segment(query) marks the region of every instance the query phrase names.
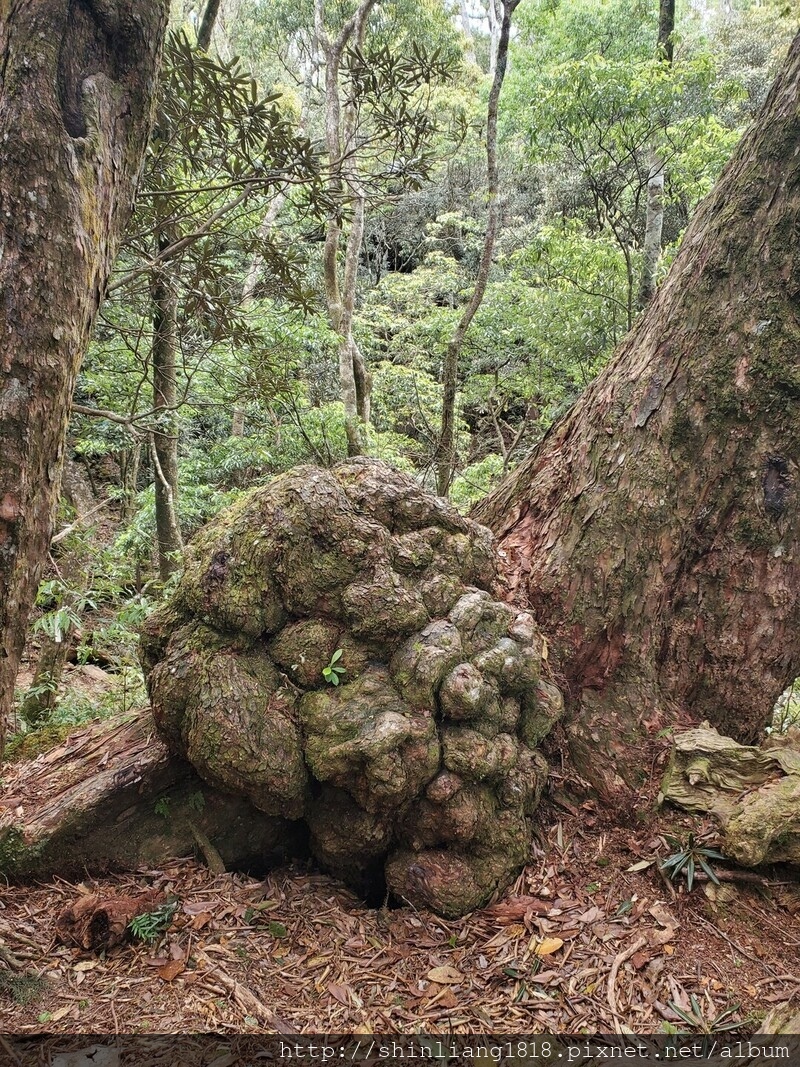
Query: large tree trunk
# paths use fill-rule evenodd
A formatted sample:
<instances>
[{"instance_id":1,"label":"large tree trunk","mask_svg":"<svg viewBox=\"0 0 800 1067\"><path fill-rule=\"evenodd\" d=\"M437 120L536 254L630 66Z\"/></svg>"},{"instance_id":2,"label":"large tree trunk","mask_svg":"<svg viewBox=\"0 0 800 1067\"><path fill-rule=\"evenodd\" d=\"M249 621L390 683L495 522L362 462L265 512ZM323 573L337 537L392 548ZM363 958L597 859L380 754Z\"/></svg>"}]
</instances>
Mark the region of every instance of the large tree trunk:
<instances>
[{"instance_id":1,"label":"large tree trunk","mask_svg":"<svg viewBox=\"0 0 800 1067\"><path fill-rule=\"evenodd\" d=\"M166 0L120 0L112 5L91 0L23 0L0 6L0 369L0 666L0 749L25 634L25 627L49 541L52 511L58 496L68 411L76 376L130 207L149 131L154 85L166 17Z\"/></svg>"},{"instance_id":2,"label":"large tree trunk","mask_svg":"<svg viewBox=\"0 0 800 1067\"><path fill-rule=\"evenodd\" d=\"M798 401L800 397L800 36L762 111L713 191L698 210L667 279L608 367L514 475L476 509L476 517L494 529L505 557L510 596L532 606L544 630L555 636L572 703L571 748L579 769L604 790L644 769L640 743L644 733L677 721L683 713L708 721L743 742L757 738L768 721L774 701L800 670L800 535Z\"/></svg>"}]
</instances>

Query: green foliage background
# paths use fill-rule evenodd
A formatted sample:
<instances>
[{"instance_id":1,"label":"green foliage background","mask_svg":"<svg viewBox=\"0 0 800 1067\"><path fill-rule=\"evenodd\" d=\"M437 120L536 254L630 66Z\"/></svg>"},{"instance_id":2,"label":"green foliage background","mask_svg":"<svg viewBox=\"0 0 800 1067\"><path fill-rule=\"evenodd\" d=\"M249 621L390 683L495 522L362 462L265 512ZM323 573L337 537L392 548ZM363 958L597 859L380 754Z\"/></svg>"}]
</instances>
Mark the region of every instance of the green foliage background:
<instances>
[{"instance_id":1,"label":"green foliage background","mask_svg":"<svg viewBox=\"0 0 800 1067\"><path fill-rule=\"evenodd\" d=\"M191 3L168 43L161 102L136 211L76 390L69 449L97 497L111 502L102 523L90 523L59 547L58 557L84 557L107 584L98 601L64 598L83 629L110 630L111 670L131 670L136 615L159 595L154 556L154 478L148 441L163 417L179 438L178 514L185 538L245 490L298 463L334 464L347 453L333 334L322 303L321 244L327 215L348 210L331 200L323 151L322 70L315 48L312 0L241 0L223 6L211 56L196 50ZM451 499L466 510L522 459L600 370L635 318L650 153L655 149L667 164L662 276L699 199L709 190L765 95L798 21L782 3L679 4L673 66L659 62L655 47L658 5L654 0L527 0L517 9L510 67L501 101L500 152L504 213L486 297L466 338L460 375L458 469ZM431 485L441 405L442 354L474 284L486 217L483 140L488 87L488 24L481 4L467 5L467 25L439 0L381 0L370 17L363 49L346 55L343 89L358 105L360 165L368 187L366 235L359 268L355 332L373 378L370 450ZM166 416L153 415L150 270L161 235L176 250L167 258L178 299L178 406ZM326 12L332 33L353 13L353 0L341 0Z\"/></svg>"}]
</instances>

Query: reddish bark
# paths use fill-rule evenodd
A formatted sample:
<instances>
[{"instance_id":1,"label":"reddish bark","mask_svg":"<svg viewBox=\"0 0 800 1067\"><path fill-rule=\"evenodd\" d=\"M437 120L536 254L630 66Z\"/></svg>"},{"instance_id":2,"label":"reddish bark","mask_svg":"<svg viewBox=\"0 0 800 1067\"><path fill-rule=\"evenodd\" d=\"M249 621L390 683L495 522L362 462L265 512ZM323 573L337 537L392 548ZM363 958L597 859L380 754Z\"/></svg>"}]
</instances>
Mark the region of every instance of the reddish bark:
<instances>
[{"instance_id":1,"label":"reddish bark","mask_svg":"<svg viewBox=\"0 0 800 1067\"><path fill-rule=\"evenodd\" d=\"M162 891L152 890L133 896L127 895L105 896L94 894L80 897L62 909L56 917L55 928L56 937L61 943L76 946L85 950L106 951L120 944L130 937L129 924L135 917L154 910L165 902Z\"/></svg>"},{"instance_id":2,"label":"reddish bark","mask_svg":"<svg viewBox=\"0 0 800 1067\"><path fill-rule=\"evenodd\" d=\"M763 109L710 196L700 206L667 279L606 370L512 476L475 509L474 516L494 529L504 555L511 598L534 609L541 627L553 634L570 691L572 753L580 770L604 791L644 770L640 744L644 734L690 713L745 741L762 733L776 697L800 671L800 507L798 503L800 369L800 36Z\"/></svg>"}]
</instances>

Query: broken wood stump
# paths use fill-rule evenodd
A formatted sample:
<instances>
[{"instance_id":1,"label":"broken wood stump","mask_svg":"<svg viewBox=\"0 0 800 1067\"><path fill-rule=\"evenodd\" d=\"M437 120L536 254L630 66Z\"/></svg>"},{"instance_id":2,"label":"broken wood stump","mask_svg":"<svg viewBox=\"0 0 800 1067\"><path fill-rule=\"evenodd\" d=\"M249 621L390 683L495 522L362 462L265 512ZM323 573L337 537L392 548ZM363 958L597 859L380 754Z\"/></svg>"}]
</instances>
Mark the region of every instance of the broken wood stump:
<instances>
[{"instance_id":1,"label":"broken wood stump","mask_svg":"<svg viewBox=\"0 0 800 1067\"><path fill-rule=\"evenodd\" d=\"M771 734L759 747L740 744L706 724L675 735L672 755L661 785L660 798L690 811L710 814L719 824L723 835L722 851L743 866L751 867L774 862L800 863L800 729L791 728L784 734Z\"/></svg>"}]
</instances>

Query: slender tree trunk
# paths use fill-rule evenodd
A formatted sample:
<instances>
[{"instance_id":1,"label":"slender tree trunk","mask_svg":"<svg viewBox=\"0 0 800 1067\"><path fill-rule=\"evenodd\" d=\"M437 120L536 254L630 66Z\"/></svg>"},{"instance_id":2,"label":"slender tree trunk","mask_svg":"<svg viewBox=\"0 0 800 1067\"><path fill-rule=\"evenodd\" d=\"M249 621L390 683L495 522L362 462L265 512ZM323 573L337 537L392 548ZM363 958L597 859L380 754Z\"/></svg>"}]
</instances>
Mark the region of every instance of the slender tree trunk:
<instances>
[{"instance_id":1,"label":"slender tree trunk","mask_svg":"<svg viewBox=\"0 0 800 1067\"><path fill-rule=\"evenodd\" d=\"M58 695L58 690L70 651L74 643L74 636L71 630L58 641L47 635L42 635L36 672L30 687L23 698L19 711L21 717L29 726L34 727L47 722L56 706Z\"/></svg>"},{"instance_id":2,"label":"slender tree trunk","mask_svg":"<svg viewBox=\"0 0 800 1067\"><path fill-rule=\"evenodd\" d=\"M208 0L204 9L197 36L197 49L209 52L215 27L221 6L221 0ZM257 254L252 257L243 285L242 300L243 307L249 304L254 292L262 263L261 257ZM277 195L266 216L259 233L262 238L268 235L286 196L282 192ZM234 407L232 415L231 437L243 437L245 433L245 408L237 403Z\"/></svg>"},{"instance_id":3,"label":"slender tree trunk","mask_svg":"<svg viewBox=\"0 0 800 1067\"><path fill-rule=\"evenodd\" d=\"M122 467L122 497L121 520L123 524L130 521L134 514L142 447L141 441L137 440L124 454L124 461Z\"/></svg>"},{"instance_id":4,"label":"slender tree trunk","mask_svg":"<svg viewBox=\"0 0 800 1067\"><path fill-rule=\"evenodd\" d=\"M496 74L498 59L500 54L503 22L504 18L504 0L487 0L487 10L489 26L489 66L488 71L489 77L494 78Z\"/></svg>"},{"instance_id":5,"label":"slender tree trunk","mask_svg":"<svg viewBox=\"0 0 800 1067\"><path fill-rule=\"evenodd\" d=\"M658 263L661 253L664 207L665 172L664 163L656 151L651 150L647 191L647 202L642 267L637 303L639 309L643 309L655 293ZM673 57L673 37L675 25L675 0L660 0L658 38L658 58L670 67Z\"/></svg>"},{"instance_id":6,"label":"slender tree trunk","mask_svg":"<svg viewBox=\"0 0 800 1067\"><path fill-rule=\"evenodd\" d=\"M183 546L177 509L178 499L178 453L176 360L177 344L177 296L175 284L169 266L155 270L152 285L153 317L154 332L152 349L153 407L157 428L152 435L152 455L154 471L155 505L159 571L161 579L165 581L180 569L180 556Z\"/></svg>"},{"instance_id":7,"label":"slender tree trunk","mask_svg":"<svg viewBox=\"0 0 800 1067\"><path fill-rule=\"evenodd\" d=\"M252 302L263 265L263 256L257 252L251 258L242 287L241 305L243 310L247 310ZM263 241L268 238L281 210L287 199L286 185L275 196L261 223L258 233L259 239ZM245 408L241 403L237 403L233 409L231 431L231 437L245 437Z\"/></svg>"},{"instance_id":8,"label":"slender tree trunk","mask_svg":"<svg viewBox=\"0 0 800 1067\"><path fill-rule=\"evenodd\" d=\"M258 236L261 241L266 241L269 237L280 213L287 199L288 184L276 193L259 227ZM241 299L243 307L248 307L253 300L258 281L263 265L263 257L257 252L251 257L242 287L242 294Z\"/></svg>"},{"instance_id":9,"label":"slender tree trunk","mask_svg":"<svg viewBox=\"0 0 800 1067\"><path fill-rule=\"evenodd\" d=\"M467 331L483 300L488 282L497 232L500 224L501 206L499 195L499 174L497 160L497 125L499 100L506 69L512 14L520 0L502 0L503 15L498 44L493 81L488 102L486 135L488 216L483 248L472 296L448 344L442 368L443 397L440 436L437 454L437 493L447 496L452 478L455 460L455 405L460 354Z\"/></svg>"},{"instance_id":10,"label":"slender tree trunk","mask_svg":"<svg viewBox=\"0 0 800 1067\"><path fill-rule=\"evenodd\" d=\"M342 310L340 326L347 363L344 372L349 377L351 373L355 391L355 422L360 427L368 425L370 418L370 401L372 381L362 354L353 334L353 324L357 286L357 274L365 227L366 195L353 175L349 183L354 197L353 214L346 247L344 268Z\"/></svg>"},{"instance_id":11,"label":"slender tree trunk","mask_svg":"<svg viewBox=\"0 0 800 1067\"><path fill-rule=\"evenodd\" d=\"M25 626L49 543L53 509L58 498L68 412L76 376L129 211L150 128L152 100L166 18L166 0L118 0L113 5L93 0L3 3L0 26L0 446L0 749L25 635Z\"/></svg>"},{"instance_id":12,"label":"slender tree trunk","mask_svg":"<svg viewBox=\"0 0 800 1067\"><path fill-rule=\"evenodd\" d=\"M673 38L675 29L675 0L660 0L659 7L658 43L659 56L670 66L673 62L674 48Z\"/></svg>"},{"instance_id":13,"label":"slender tree trunk","mask_svg":"<svg viewBox=\"0 0 800 1067\"><path fill-rule=\"evenodd\" d=\"M639 290L637 296L637 306L640 310L645 307L654 294L656 288L657 270L661 254L664 207L665 174L663 161L655 151L651 151L647 190L647 203L642 262Z\"/></svg>"},{"instance_id":14,"label":"slender tree trunk","mask_svg":"<svg viewBox=\"0 0 800 1067\"><path fill-rule=\"evenodd\" d=\"M459 14L461 29L466 42L464 57L467 63L476 64L476 57L474 45L474 36L469 14L469 9L467 0L459 0Z\"/></svg>"},{"instance_id":15,"label":"slender tree trunk","mask_svg":"<svg viewBox=\"0 0 800 1067\"><path fill-rule=\"evenodd\" d=\"M197 38L197 48L202 51L209 52L214 28L221 4L221 0L207 0L198 31Z\"/></svg>"},{"instance_id":16,"label":"slender tree trunk","mask_svg":"<svg viewBox=\"0 0 800 1067\"><path fill-rule=\"evenodd\" d=\"M800 310L800 35L756 123L748 132L715 189L698 209L667 279L608 367L514 474L474 510L496 532L504 558L510 596L533 607L542 627L553 635L569 690L571 750L580 771L604 791L645 772L642 738L691 715L745 742L761 735L777 698L800 670L800 437L798 433Z\"/></svg>"},{"instance_id":17,"label":"slender tree trunk","mask_svg":"<svg viewBox=\"0 0 800 1067\"><path fill-rule=\"evenodd\" d=\"M327 308L332 329L339 335L339 361L340 387L345 416L345 428L350 456L363 454L366 449L364 428L369 419L371 379L353 333L352 327L357 283L357 269L363 238L366 200L357 170L355 135L355 116L351 105L346 105L343 113L340 95L339 72L344 49L353 43L361 47L368 17L377 0L361 0L354 15L346 22L335 41L330 39L324 26L324 0L317 0L315 7L315 38L325 58L325 120L326 146L331 172L329 187L333 196L349 200L353 215L345 251L344 274L340 285L339 255L343 233L340 213L332 214L328 219L323 257L323 273Z\"/></svg>"},{"instance_id":18,"label":"slender tree trunk","mask_svg":"<svg viewBox=\"0 0 800 1067\"><path fill-rule=\"evenodd\" d=\"M61 495L74 510L76 517L80 518L93 510L97 504L88 479L85 467L71 458L67 457L64 464L61 491Z\"/></svg>"}]
</instances>

